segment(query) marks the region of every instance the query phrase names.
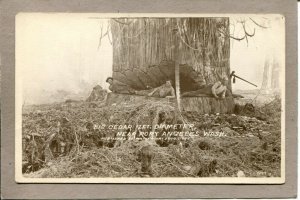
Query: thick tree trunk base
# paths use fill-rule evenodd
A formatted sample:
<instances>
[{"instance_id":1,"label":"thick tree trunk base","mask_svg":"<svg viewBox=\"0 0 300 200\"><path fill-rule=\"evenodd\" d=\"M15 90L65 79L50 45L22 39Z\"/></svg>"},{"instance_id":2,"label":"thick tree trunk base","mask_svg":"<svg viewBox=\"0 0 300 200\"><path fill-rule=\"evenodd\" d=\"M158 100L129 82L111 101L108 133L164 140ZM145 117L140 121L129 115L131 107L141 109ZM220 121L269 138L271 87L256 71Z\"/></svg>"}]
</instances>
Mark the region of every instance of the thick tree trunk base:
<instances>
[{"instance_id":1,"label":"thick tree trunk base","mask_svg":"<svg viewBox=\"0 0 300 200\"><path fill-rule=\"evenodd\" d=\"M234 101L232 97L227 97L224 99L217 99L213 97L183 97L181 100L182 111L194 111L205 114L213 114L218 113L222 114L229 113L233 113L234 109Z\"/></svg>"},{"instance_id":2,"label":"thick tree trunk base","mask_svg":"<svg viewBox=\"0 0 300 200\"><path fill-rule=\"evenodd\" d=\"M228 113L233 113L234 109L234 101L232 97L227 97L224 99L216 99L212 97L206 96L202 96L200 97L182 97L181 100L181 105L182 111L194 111L198 112L202 114L212 114L221 113L219 114ZM131 103L137 103L143 101L154 101L158 102L174 104L175 107L176 103L176 99L159 98L153 97L124 94L110 93L107 96L106 105L115 105Z\"/></svg>"}]
</instances>

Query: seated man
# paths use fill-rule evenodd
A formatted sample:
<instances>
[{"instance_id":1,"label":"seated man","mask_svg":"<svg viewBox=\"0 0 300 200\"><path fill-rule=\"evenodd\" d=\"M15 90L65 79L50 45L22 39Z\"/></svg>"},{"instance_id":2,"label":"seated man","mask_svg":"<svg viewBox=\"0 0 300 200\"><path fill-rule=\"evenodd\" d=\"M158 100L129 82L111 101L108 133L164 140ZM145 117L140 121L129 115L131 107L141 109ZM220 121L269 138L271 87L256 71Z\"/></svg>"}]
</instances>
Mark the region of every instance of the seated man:
<instances>
[{"instance_id":1,"label":"seated man","mask_svg":"<svg viewBox=\"0 0 300 200\"><path fill-rule=\"evenodd\" d=\"M147 95L149 96L165 98L174 98L175 96L175 91L173 87L172 86L171 81L167 80L169 81L165 81L167 82L161 86L160 86L156 88L151 92Z\"/></svg>"},{"instance_id":2,"label":"seated man","mask_svg":"<svg viewBox=\"0 0 300 200\"><path fill-rule=\"evenodd\" d=\"M106 99L107 91L103 89L100 85L96 85L93 89L93 90L90 95L86 100L87 102L98 101L102 101Z\"/></svg>"},{"instance_id":3,"label":"seated man","mask_svg":"<svg viewBox=\"0 0 300 200\"><path fill-rule=\"evenodd\" d=\"M110 84L109 88L112 92L122 94L136 94L136 91L129 86L119 81L115 80L111 77L108 77L106 80L106 82Z\"/></svg>"},{"instance_id":4,"label":"seated man","mask_svg":"<svg viewBox=\"0 0 300 200\"><path fill-rule=\"evenodd\" d=\"M225 97L225 96L227 89L228 80L227 76L223 76L220 81L215 82L211 89L212 94L215 98L219 98L219 97L224 99Z\"/></svg>"},{"instance_id":5,"label":"seated man","mask_svg":"<svg viewBox=\"0 0 300 200\"><path fill-rule=\"evenodd\" d=\"M220 81L215 82L214 84L210 84L201 89L195 91L187 92L182 95L184 97L193 96L208 95L212 95L216 98L225 98L225 96L226 94L230 96L231 95L231 91L227 88L228 79L227 76L223 76Z\"/></svg>"}]
</instances>

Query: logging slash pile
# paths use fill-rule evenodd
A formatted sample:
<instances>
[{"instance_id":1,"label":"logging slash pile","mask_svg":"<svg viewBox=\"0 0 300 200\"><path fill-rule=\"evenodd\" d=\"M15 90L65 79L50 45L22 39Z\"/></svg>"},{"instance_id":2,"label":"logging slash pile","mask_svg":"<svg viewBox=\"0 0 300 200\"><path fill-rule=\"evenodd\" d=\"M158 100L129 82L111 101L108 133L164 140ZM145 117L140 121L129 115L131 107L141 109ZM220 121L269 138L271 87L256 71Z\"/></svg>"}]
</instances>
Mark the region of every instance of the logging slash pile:
<instances>
[{"instance_id":1,"label":"logging slash pile","mask_svg":"<svg viewBox=\"0 0 300 200\"><path fill-rule=\"evenodd\" d=\"M107 106L101 102L74 102L29 106L25 106L23 110L23 176L30 177L65 178L72 177L165 177L233 177L239 176L254 177L280 177L281 146L281 128L280 123L281 103L280 99L275 99L271 102L263 106L240 109L238 114L199 114L195 112L178 112L175 105L169 102L156 102L150 100L132 104L128 102L118 105ZM195 131L199 134L183 139L181 135L173 136L173 140L163 136L163 132L171 132L176 130L180 132ZM169 125L177 123L179 127L183 124L193 124L193 128L181 128L176 127L168 128L152 128L156 125ZM158 135L153 139L141 132L157 131ZM111 128L107 125L111 125L117 129L121 127L124 134L117 135L118 130ZM130 139L132 131L136 133L134 141ZM142 131L137 127L148 124ZM163 139L158 141L158 137Z\"/></svg>"}]
</instances>

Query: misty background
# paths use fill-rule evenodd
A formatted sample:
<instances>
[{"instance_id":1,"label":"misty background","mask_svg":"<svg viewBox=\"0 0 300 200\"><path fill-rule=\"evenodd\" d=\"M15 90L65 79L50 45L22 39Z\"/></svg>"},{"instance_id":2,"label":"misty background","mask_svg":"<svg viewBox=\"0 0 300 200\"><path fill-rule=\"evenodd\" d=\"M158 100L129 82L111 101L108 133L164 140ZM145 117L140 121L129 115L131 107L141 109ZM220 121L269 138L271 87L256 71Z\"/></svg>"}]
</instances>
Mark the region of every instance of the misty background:
<instances>
[{"instance_id":1,"label":"misty background","mask_svg":"<svg viewBox=\"0 0 300 200\"><path fill-rule=\"evenodd\" d=\"M101 27L107 27L108 19L92 18L85 14L22 14L17 17L16 26L16 68L20 71L22 82L22 93L23 103L28 104L38 104L55 102L64 100L68 98L82 99L86 99L94 86L98 84L107 89L108 85L105 81L107 77L112 75L112 46L107 36L102 38L100 47L99 45L100 31ZM230 59L231 71L235 70L236 74L252 82L260 87L262 82L264 65L266 59L273 60L274 57L280 64L282 72L284 72L284 57L285 53L284 44L284 19L278 15L258 15L250 17L261 25L269 28L263 28L259 27L247 20L246 24L246 28L249 33L252 33L255 27L255 36L246 40L239 41L231 39ZM231 32L236 37L244 37L243 27L236 22L241 20L248 19L248 15L240 16L229 17L231 24L236 24L230 26ZM233 86L233 90L245 90L258 89L250 85L239 80Z\"/></svg>"}]
</instances>

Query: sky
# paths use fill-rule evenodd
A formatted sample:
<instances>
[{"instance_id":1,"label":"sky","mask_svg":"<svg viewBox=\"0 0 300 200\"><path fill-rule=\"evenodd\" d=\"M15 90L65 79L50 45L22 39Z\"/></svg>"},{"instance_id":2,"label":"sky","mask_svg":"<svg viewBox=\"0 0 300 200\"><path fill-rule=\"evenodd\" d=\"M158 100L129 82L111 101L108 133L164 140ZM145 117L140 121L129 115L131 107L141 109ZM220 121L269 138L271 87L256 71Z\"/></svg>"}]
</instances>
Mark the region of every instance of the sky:
<instances>
[{"instance_id":1,"label":"sky","mask_svg":"<svg viewBox=\"0 0 300 200\"><path fill-rule=\"evenodd\" d=\"M102 25L105 32L107 25L108 19L91 18L89 15L77 14L59 14L18 14L16 22L16 66L20 73L22 81L21 88L23 100L26 104L31 104L48 103L56 100L52 96L59 90L64 90L75 94L87 95L97 83L107 90L108 86L105 82L106 77L112 75L112 46L109 41L108 37L103 38L99 47L100 30ZM276 57L284 67L284 21L281 16L254 16L253 19L263 25L268 26L267 30L256 26L248 20L246 24L251 33L255 26L255 36L249 39L248 44L245 40L239 41L231 40L230 58L231 70L235 70L236 74L260 86L262 81L263 68L266 57ZM233 89L255 89L254 87L241 81L237 81L237 83L233 85ZM234 35L238 37L243 36L240 25L235 25ZM234 23L238 20L248 19L248 16L235 16L229 19ZM230 31L233 32L233 26Z\"/></svg>"},{"instance_id":2,"label":"sky","mask_svg":"<svg viewBox=\"0 0 300 200\"><path fill-rule=\"evenodd\" d=\"M269 59L272 61L275 56L278 61L283 69L284 67L285 60L284 33L284 19L280 16L273 17L267 16L260 16L256 17L250 17L256 22L269 28L266 29L262 28L256 26L248 20L246 24L250 25L249 26L248 32L252 33L255 27L255 35L249 39L247 44L246 40L239 41L231 39L230 60L230 64L231 70L236 72L236 74L252 82L260 87L262 82L265 59ZM242 81L237 80L236 84L233 84L233 89L255 89L250 85ZM243 36L243 32L241 30L241 24L238 29L235 30L235 36ZM235 17L232 21L240 20L240 17ZM247 17L241 17L241 19L250 19Z\"/></svg>"},{"instance_id":3,"label":"sky","mask_svg":"<svg viewBox=\"0 0 300 200\"><path fill-rule=\"evenodd\" d=\"M90 19L86 17L78 17L71 15L64 16L52 15L44 15L41 20L35 16L20 17L20 21L17 21L16 42L17 53L16 58L17 67L22 71L22 83L23 99L27 104L38 103L46 103L51 100L48 96L58 90L64 90L76 93L88 94L97 83L106 88L105 78L112 75L112 47L108 39L102 40L100 48L98 48L100 33L101 23L106 27L107 20L100 20Z\"/></svg>"}]
</instances>

